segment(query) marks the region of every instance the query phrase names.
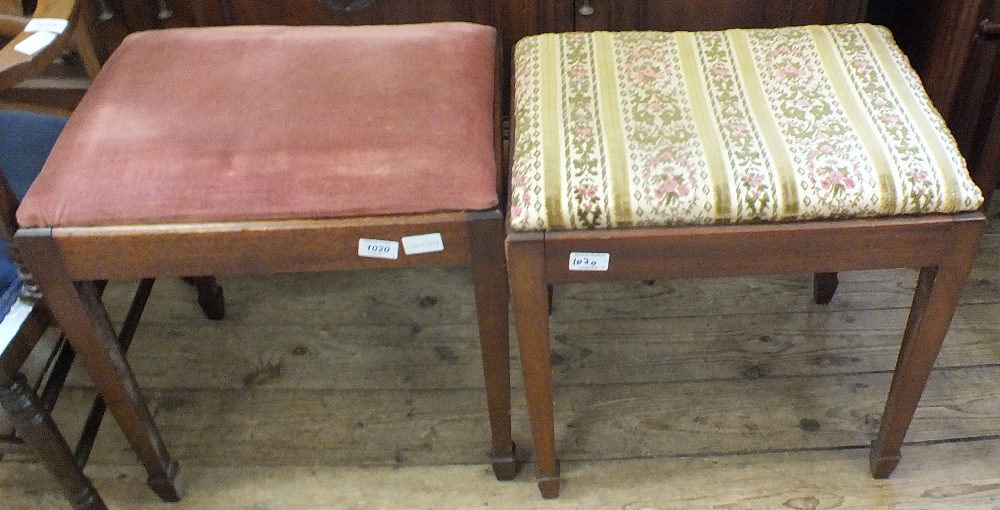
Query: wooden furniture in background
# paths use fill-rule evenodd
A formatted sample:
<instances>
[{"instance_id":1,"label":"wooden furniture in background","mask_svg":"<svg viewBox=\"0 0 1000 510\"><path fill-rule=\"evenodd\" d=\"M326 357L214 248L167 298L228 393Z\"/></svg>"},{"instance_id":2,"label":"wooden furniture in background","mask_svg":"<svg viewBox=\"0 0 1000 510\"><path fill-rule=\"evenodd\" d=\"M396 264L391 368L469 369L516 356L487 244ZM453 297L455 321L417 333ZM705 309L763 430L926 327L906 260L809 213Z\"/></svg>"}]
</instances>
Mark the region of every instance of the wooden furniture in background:
<instances>
[{"instance_id":1,"label":"wooden furniture in background","mask_svg":"<svg viewBox=\"0 0 1000 510\"><path fill-rule=\"evenodd\" d=\"M929 95L946 119L968 161L971 174L988 199L1000 180L1000 0L873 0L871 4L871 19L892 29L901 46L906 52L923 80Z\"/></svg>"},{"instance_id":2,"label":"wooden furniture in background","mask_svg":"<svg viewBox=\"0 0 1000 510\"><path fill-rule=\"evenodd\" d=\"M693 31L759 27L763 28L796 25L858 22L864 19L867 0L745 0L741 1L723 0L694 1L682 0L652 1L648 0L538 0L538 12L541 31L649 30L666 31Z\"/></svg>"},{"instance_id":3,"label":"wooden furniture in background","mask_svg":"<svg viewBox=\"0 0 1000 510\"><path fill-rule=\"evenodd\" d=\"M15 430L5 435L0 450L9 453L27 448L35 454L60 486L73 509L106 510L106 505L83 472L105 411L105 402L99 398L92 404L75 448L71 449L49 414L54 406L76 355L62 335L53 341L41 341L53 320L45 302L40 300L37 287L25 271L18 274L28 280L23 286L18 278L12 284L21 288L21 294L10 308L0 325L0 403ZM21 267L15 251L7 252L17 227L15 216L19 201L39 172L66 121L65 116L6 110L0 113L0 158L3 174L0 178L0 234L4 242L0 256L13 259L13 263ZM13 46L33 35L27 32L12 34L10 42L0 50L0 88L8 88L39 73L67 48L75 44L85 56L89 50L77 29L77 2L73 0L42 0L35 10L36 18L65 19L69 24L48 46L31 55L15 50ZM150 278L140 284L116 341L123 353L127 349L153 284ZM221 290L212 278L193 278L199 290L199 301L208 315L219 319L224 313ZM4 16L0 29L24 28L29 20ZM23 367L34 357L42 360L30 383ZM13 271L10 260L4 260L4 268Z\"/></svg>"},{"instance_id":4,"label":"wooden furniture in background","mask_svg":"<svg viewBox=\"0 0 1000 510\"><path fill-rule=\"evenodd\" d=\"M106 505L82 470L85 464L103 414L103 408L93 408L75 452L70 447L49 414L53 406L73 360L73 352L61 337L55 344L55 351L49 358L52 363L42 369L47 373L44 386L37 391L22 371L22 367L28 360L52 320L44 304L37 302L36 288L26 288L14 302L0 326L8 337L0 338L0 404L15 428L10 437L5 438L4 450L22 443L35 453L60 486L74 509L106 510ZM24 189L15 190L8 181L8 174L19 188L25 188L37 173L64 120L56 117L16 112L1 112L0 117L6 135L2 150L22 153L28 150L37 157L12 158L13 154L3 155L21 163L18 168L3 168L4 174L0 179L0 234L8 247L16 228L15 213L19 195L23 195ZM6 35L12 39L0 52L0 89L5 89L36 74L50 63L71 41L77 12L75 0L43 0L36 9L38 17L67 19L70 25L48 47L31 56L14 50L14 45L30 37L31 33L20 33L27 21L14 17L5 18L1 28L17 32ZM13 133L6 130L30 130L30 133ZM2 257L9 257L4 245ZM15 139L24 143L15 145Z\"/></svg>"},{"instance_id":5,"label":"wooden furniture in background","mask_svg":"<svg viewBox=\"0 0 1000 510\"><path fill-rule=\"evenodd\" d=\"M61 41L52 44L33 60L38 68L20 64L18 73L6 78L0 89L0 100L10 107L52 111L67 115L81 98L90 81L98 72L105 57L102 52L102 44L89 2L74 2L72 33L65 36L72 40L65 43ZM21 4L6 6L4 14L0 14L0 36L14 43L24 38L19 35L31 17L63 19L69 13L53 12L50 2L42 2L26 13ZM12 62L25 58L10 48L7 57Z\"/></svg>"},{"instance_id":6,"label":"wooden furniture in background","mask_svg":"<svg viewBox=\"0 0 1000 510\"><path fill-rule=\"evenodd\" d=\"M74 353L62 337L41 341L52 321L44 302L38 302L37 288L31 282L24 286L18 277L11 284L21 288L21 293L12 304L7 300L8 289L4 289L4 303L0 310L4 315L0 330L0 405L13 428L0 445L0 451L10 453L26 447L34 453L62 489L74 509L105 510L106 506L82 470L87 460L104 414L103 401L97 401L92 407L75 450L70 448L49 414L55 404L74 359ZM4 244L3 262L5 282L14 268L6 249L17 226L13 216L18 200L39 170L44 159L65 122L65 117L17 111L0 111L0 150L39 155L22 159L6 154L0 157L4 176L0 180L0 208L3 212L0 222ZM138 301L133 306L144 307L149 288L148 283L144 285ZM132 337L127 327L122 339L126 345Z\"/></svg>"}]
</instances>

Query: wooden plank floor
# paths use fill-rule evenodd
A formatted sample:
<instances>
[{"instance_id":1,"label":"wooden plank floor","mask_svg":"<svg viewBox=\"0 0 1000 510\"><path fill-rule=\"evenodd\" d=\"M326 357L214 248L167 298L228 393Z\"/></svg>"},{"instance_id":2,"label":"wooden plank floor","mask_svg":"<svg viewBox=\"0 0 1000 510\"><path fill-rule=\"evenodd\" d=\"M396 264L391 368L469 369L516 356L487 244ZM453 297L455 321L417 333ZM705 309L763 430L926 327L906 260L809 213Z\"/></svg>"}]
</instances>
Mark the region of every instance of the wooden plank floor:
<instances>
[{"instance_id":1,"label":"wooden plank floor","mask_svg":"<svg viewBox=\"0 0 1000 510\"><path fill-rule=\"evenodd\" d=\"M189 493L181 504L161 504L145 486L145 476L110 417L106 420L87 471L113 509L404 509L433 508L590 509L1000 509L1000 323L1000 233L987 236L958 313L907 438L900 466L890 480L876 481L867 476L867 446L877 428L916 276L912 270L843 273L839 292L829 306L812 305L809 275L558 286L552 318L558 444L566 483L559 501L541 501L534 486L530 436L514 347L514 434L527 464L514 482L495 482L484 458L488 440L470 275L461 268L223 278L229 315L223 322L208 322L197 311L192 290L177 280L159 281L129 357L173 456L180 461ZM16 509L68 508L43 469L29 457L8 456L0 465L0 507ZM58 421L70 432L94 392L78 370L55 411ZM113 283L105 297L114 316L121 316L131 284Z\"/></svg>"}]
</instances>

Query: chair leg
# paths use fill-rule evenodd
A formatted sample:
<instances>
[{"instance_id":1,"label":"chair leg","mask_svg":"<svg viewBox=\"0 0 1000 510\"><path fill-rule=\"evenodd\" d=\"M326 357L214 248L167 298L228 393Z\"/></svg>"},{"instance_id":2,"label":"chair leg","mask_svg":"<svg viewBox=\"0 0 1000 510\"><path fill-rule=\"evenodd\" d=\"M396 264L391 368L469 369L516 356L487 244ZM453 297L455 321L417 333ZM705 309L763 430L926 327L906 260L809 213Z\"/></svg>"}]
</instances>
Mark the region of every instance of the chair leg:
<instances>
[{"instance_id":1,"label":"chair leg","mask_svg":"<svg viewBox=\"0 0 1000 510\"><path fill-rule=\"evenodd\" d=\"M144 465L149 476L147 483L163 501L179 501L183 493L178 464L170 458L143 396L116 337L113 327L93 282L72 282L52 237L27 235L19 239L18 245L58 324L65 334L128 441Z\"/></svg>"},{"instance_id":2,"label":"chair leg","mask_svg":"<svg viewBox=\"0 0 1000 510\"><path fill-rule=\"evenodd\" d=\"M554 413L547 299L548 295L544 274L544 251L542 241L526 241L508 240L507 249L511 294L525 386L528 403L536 460L538 464L538 486L543 498L554 498L558 496L560 487L559 465L555 453Z\"/></svg>"},{"instance_id":3,"label":"chair leg","mask_svg":"<svg viewBox=\"0 0 1000 510\"><path fill-rule=\"evenodd\" d=\"M871 474L876 478L888 478L900 460L900 448L930 373L959 301L965 281L968 277L975 255L975 246L950 261L952 265L922 268L919 275L913 302L903 337L878 435L872 444L869 457Z\"/></svg>"},{"instance_id":4,"label":"chair leg","mask_svg":"<svg viewBox=\"0 0 1000 510\"><path fill-rule=\"evenodd\" d=\"M511 435L510 358L509 317L508 313L509 297L506 266L503 253L504 227L502 216L497 214L495 218L471 220L469 229L472 274L474 286L486 390L492 440L490 457L495 476L499 480L509 480L515 477L518 467Z\"/></svg>"},{"instance_id":5,"label":"chair leg","mask_svg":"<svg viewBox=\"0 0 1000 510\"><path fill-rule=\"evenodd\" d=\"M206 317L211 320L220 320L224 318L225 314L225 301L222 287L217 282L215 277L211 276L203 276L199 277L187 277L183 279L196 288L198 295L198 302Z\"/></svg>"},{"instance_id":6,"label":"chair leg","mask_svg":"<svg viewBox=\"0 0 1000 510\"><path fill-rule=\"evenodd\" d=\"M824 273L814 273L813 297L816 304L828 304L832 299L838 286L839 281L836 272L828 272Z\"/></svg>"},{"instance_id":7,"label":"chair leg","mask_svg":"<svg viewBox=\"0 0 1000 510\"><path fill-rule=\"evenodd\" d=\"M23 374L17 373L12 379L6 374L0 374L0 405L10 416L14 426L30 448L39 458L61 486L64 493L75 510L107 510L107 506L75 460L73 453L35 393L31 389Z\"/></svg>"},{"instance_id":8,"label":"chair leg","mask_svg":"<svg viewBox=\"0 0 1000 510\"><path fill-rule=\"evenodd\" d=\"M551 316L553 309L554 290L554 286L550 284L551 285L547 285L547 315Z\"/></svg>"}]
</instances>

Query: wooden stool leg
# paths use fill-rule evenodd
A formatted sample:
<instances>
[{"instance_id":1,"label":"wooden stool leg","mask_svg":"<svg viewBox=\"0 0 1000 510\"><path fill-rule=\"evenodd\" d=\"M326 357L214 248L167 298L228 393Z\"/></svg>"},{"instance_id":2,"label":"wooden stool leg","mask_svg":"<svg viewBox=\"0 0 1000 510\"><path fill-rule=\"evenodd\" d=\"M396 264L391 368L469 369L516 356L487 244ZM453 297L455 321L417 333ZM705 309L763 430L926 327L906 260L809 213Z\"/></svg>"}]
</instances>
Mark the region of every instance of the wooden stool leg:
<instances>
[{"instance_id":1,"label":"wooden stool leg","mask_svg":"<svg viewBox=\"0 0 1000 510\"><path fill-rule=\"evenodd\" d=\"M832 299L837 289L839 281L836 272L829 272L825 273L814 273L814 280L813 290L814 298L814 302L818 304L828 304Z\"/></svg>"},{"instance_id":2,"label":"wooden stool leg","mask_svg":"<svg viewBox=\"0 0 1000 510\"><path fill-rule=\"evenodd\" d=\"M548 294L544 274L544 253L542 241L520 241L508 240L507 250L512 300L523 373L531 423L535 455L538 466L538 485L544 499L558 497L560 487L559 468L555 453L554 414L547 300Z\"/></svg>"},{"instance_id":3,"label":"wooden stool leg","mask_svg":"<svg viewBox=\"0 0 1000 510\"><path fill-rule=\"evenodd\" d=\"M547 315L551 316L553 308L554 286L550 284L546 287L547 293Z\"/></svg>"},{"instance_id":4,"label":"wooden stool leg","mask_svg":"<svg viewBox=\"0 0 1000 510\"><path fill-rule=\"evenodd\" d=\"M870 470L874 478L886 478L892 473L900 459L900 448L930 373L959 301L964 284L970 272L979 238L971 234L968 238L977 241L970 248L968 239L957 241L966 245L958 248L956 256L946 266L921 268L911 309L893 376L885 409L878 434L870 450Z\"/></svg>"},{"instance_id":5,"label":"wooden stool leg","mask_svg":"<svg viewBox=\"0 0 1000 510\"><path fill-rule=\"evenodd\" d=\"M211 276L204 276L200 277L187 277L184 279L196 288L198 295L198 302L206 317L211 320L220 320L224 318L225 314L225 301L222 287L218 284L215 277Z\"/></svg>"},{"instance_id":6,"label":"wooden stool leg","mask_svg":"<svg viewBox=\"0 0 1000 510\"><path fill-rule=\"evenodd\" d=\"M509 308L509 295L506 266L503 252L505 232L502 215L498 212L485 219L473 219L469 225L469 236L472 274L475 292L479 330L492 440L490 457L495 476L499 480L512 480L518 471L511 431Z\"/></svg>"},{"instance_id":7,"label":"wooden stool leg","mask_svg":"<svg viewBox=\"0 0 1000 510\"><path fill-rule=\"evenodd\" d=\"M55 478L75 510L107 510L107 506L77 463L69 446L35 393L31 389L23 374L17 373L12 379L6 374L0 374L0 405L10 416L14 427Z\"/></svg>"},{"instance_id":8,"label":"wooden stool leg","mask_svg":"<svg viewBox=\"0 0 1000 510\"><path fill-rule=\"evenodd\" d=\"M130 444L146 468L149 477L147 483L163 501L179 501L183 493L178 464L170 458L129 365L115 335L114 329L93 282L72 282L58 252L58 248L51 237L26 235L16 238L17 245L42 291L52 313Z\"/></svg>"}]
</instances>

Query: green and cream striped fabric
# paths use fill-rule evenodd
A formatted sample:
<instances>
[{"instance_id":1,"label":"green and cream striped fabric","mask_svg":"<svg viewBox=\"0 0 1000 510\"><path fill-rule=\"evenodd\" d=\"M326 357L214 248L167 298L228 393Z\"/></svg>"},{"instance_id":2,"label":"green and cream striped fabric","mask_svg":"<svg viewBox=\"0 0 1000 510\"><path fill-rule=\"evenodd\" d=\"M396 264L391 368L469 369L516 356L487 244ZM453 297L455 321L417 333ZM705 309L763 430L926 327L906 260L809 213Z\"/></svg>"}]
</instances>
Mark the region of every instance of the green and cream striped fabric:
<instances>
[{"instance_id":1,"label":"green and cream striped fabric","mask_svg":"<svg viewBox=\"0 0 1000 510\"><path fill-rule=\"evenodd\" d=\"M514 54L514 145L510 225L517 231L559 230L801 220L951 212L977 209L982 203L981 193L972 182L954 140L888 30L869 24L702 32L609 32L545 34L520 40Z\"/></svg>"}]
</instances>

